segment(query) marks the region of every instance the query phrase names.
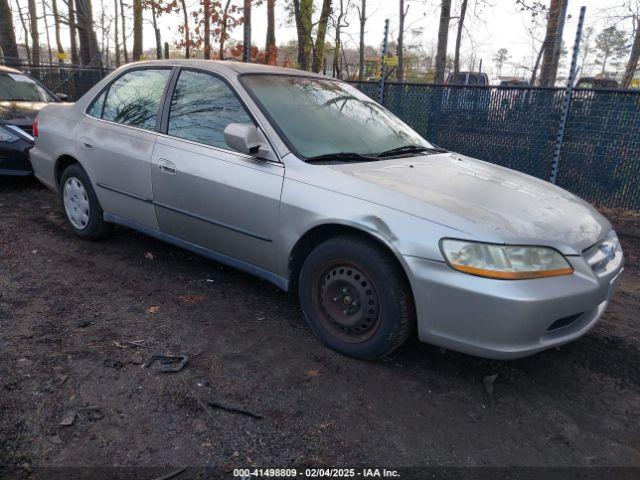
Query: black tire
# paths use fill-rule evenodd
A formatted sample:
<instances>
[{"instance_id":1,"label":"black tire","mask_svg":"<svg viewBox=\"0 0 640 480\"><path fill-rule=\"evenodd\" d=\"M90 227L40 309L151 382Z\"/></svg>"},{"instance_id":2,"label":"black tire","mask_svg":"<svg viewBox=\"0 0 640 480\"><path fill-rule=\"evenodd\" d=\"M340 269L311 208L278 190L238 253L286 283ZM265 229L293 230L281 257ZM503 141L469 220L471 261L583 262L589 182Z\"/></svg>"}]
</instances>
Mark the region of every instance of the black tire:
<instances>
[{"instance_id":1,"label":"black tire","mask_svg":"<svg viewBox=\"0 0 640 480\"><path fill-rule=\"evenodd\" d=\"M374 242L355 235L345 235L328 240L314 249L306 259L301 270L299 282L299 297L305 319L318 338L330 348L348 356L368 360L380 358L391 353L405 342L415 326L415 308L410 288L401 268L389 252Z\"/></svg>"},{"instance_id":2,"label":"black tire","mask_svg":"<svg viewBox=\"0 0 640 480\"><path fill-rule=\"evenodd\" d=\"M92 240L106 236L112 230L112 225L103 220L103 211L96 196L90 180L83 168L78 164L72 164L63 171L59 184L59 195L60 199L67 223L74 233L83 239ZM71 219L65 203L64 193L65 187L68 181L77 181L84 189L86 196L83 195L83 199L88 201L88 222L82 227L75 225Z\"/></svg>"}]
</instances>

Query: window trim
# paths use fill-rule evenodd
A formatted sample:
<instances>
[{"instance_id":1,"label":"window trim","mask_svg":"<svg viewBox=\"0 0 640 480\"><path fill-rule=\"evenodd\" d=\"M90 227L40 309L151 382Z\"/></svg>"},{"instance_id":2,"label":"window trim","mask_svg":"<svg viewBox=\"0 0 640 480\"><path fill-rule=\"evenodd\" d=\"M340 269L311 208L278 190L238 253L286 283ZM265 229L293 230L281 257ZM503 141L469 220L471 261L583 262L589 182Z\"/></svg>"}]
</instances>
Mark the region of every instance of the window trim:
<instances>
[{"instance_id":1,"label":"window trim","mask_svg":"<svg viewBox=\"0 0 640 480\"><path fill-rule=\"evenodd\" d=\"M125 69L121 72L98 91L85 109L84 114L90 118L123 127L131 128L146 132L153 132L158 133L164 106L163 98L166 98L168 88L174 77L177 67L169 65L147 66L137 66ZM153 129L147 129L133 125L129 125L109 120L102 118L109 91L112 85L126 74L140 70L169 70L170 72L162 94L161 101L159 102L155 125ZM103 93L105 94L100 117L96 117L88 113Z\"/></svg>"},{"instance_id":2,"label":"window trim","mask_svg":"<svg viewBox=\"0 0 640 480\"><path fill-rule=\"evenodd\" d=\"M278 165L282 165L281 157L265 130L256 117L248 104L239 94L238 89L234 86L230 80L220 73L211 70L190 66L176 66L174 76L168 84L167 90L165 93L165 100L162 104L162 115L160 127L157 133L168 138L191 143L197 145L215 149L227 153L231 153L247 159L256 159L255 156L244 154L235 150L205 143L168 134L168 125L170 113L170 109L176 84L182 71L192 71L209 75L223 82L229 89L236 98L254 124L261 132L267 141L272 151L278 159L278 161L259 159L259 161ZM247 92L252 99L254 97L248 92Z\"/></svg>"}]
</instances>

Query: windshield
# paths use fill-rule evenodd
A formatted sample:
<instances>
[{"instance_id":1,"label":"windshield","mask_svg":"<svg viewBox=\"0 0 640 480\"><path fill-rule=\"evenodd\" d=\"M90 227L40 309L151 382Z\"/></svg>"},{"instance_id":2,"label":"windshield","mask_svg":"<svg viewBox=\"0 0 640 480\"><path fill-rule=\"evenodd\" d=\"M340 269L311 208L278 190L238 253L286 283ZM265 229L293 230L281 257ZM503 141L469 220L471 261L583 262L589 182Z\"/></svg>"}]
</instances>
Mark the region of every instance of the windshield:
<instances>
[{"instance_id":1,"label":"windshield","mask_svg":"<svg viewBox=\"0 0 640 480\"><path fill-rule=\"evenodd\" d=\"M19 73L3 73L0 73L0 100L5 101L20 101L43 102L53 102L57 100L50 94L39 84L34 80L26 75Z\"/></svg>"},{"instance_id":2,"label":"windshield","mask_svg":"<svg viewBox=\"0 0 640 480\"><path fill-rule=\"evenodd\" d=\"M410 145L431 148L432 146L407 125L350 85L337 81L315 78L278 75L248 75L241 78L243 83L286 138L291 148L300 156L307 158L341 152L347 152L365 155L374 155L393 149Z\"/></svg>"}]
</instances>

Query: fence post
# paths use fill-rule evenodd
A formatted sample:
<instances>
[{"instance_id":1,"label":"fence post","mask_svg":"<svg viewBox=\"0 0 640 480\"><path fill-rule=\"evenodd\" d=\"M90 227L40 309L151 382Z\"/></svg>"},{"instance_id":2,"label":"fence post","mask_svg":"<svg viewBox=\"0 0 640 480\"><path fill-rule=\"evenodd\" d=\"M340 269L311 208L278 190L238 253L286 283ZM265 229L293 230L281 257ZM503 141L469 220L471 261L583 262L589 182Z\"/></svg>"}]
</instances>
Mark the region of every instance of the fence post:
<instances>
[{"instance_id":1,"label":"fence post","mask_svg":"<svg viewBox=\"0 0 640 480\"><path fill-rule=\"evenodd\" d=\"M563 98L561 118L555 147L550 178L551 183L556 184L557 178L558 168L566 126L576 74L577 59L579 50L582 32L586 9L586 7L582 5L580 12L570 69L568 81Z\"/></svg>"},{"instance_id":2,"label":"fence post","mask_svg":"<svg viewBox=\"0 0 640 480\"><path fill-rule=\"evenodd\" d=\"M378 95L379 97L379 102L382 106L384 103L384 95L386 76L386 68L385 64L388 53L388 43L389 23L389 19L385 19L384 35L382 51L381 72Z\"/></svg>"}]
</instances>

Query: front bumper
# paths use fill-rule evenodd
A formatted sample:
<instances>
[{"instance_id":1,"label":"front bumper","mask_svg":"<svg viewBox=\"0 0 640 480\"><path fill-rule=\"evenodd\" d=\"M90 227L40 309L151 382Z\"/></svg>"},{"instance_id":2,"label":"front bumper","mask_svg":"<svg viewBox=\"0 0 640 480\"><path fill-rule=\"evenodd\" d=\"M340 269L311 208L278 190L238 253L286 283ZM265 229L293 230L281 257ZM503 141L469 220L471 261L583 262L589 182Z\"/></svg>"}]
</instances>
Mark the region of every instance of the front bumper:
<instances>
[{"instance_id":1,"label":"front bumper","mask_svg":"<svg viewBox=\"0 0 640 480\"><path fill-rule=\"evenodd\" d=\"M25 139L21 138L13 142L0 142L0 175L23 176L31 175L33 171L29 158L29 151L34 145Z\"/></svg>"},{"instance_id":2,"label":"front bumper","mask_svg":"<svg viewBox=\"0 0 640 480\"><path fill-rule=\"evenodd\" d=\"M601 317L620 278L624 262L621 248L604 267L594 272L583 256L567 257L574 269L574 273L566 276L516 281L491 279L474 276L455 271L444 263L415 257L405 257L416 302L419 336L421 341L469 354L496 359L509 359L527 356L574 340L589 331Z\"/></svg>"}]
</instances>

